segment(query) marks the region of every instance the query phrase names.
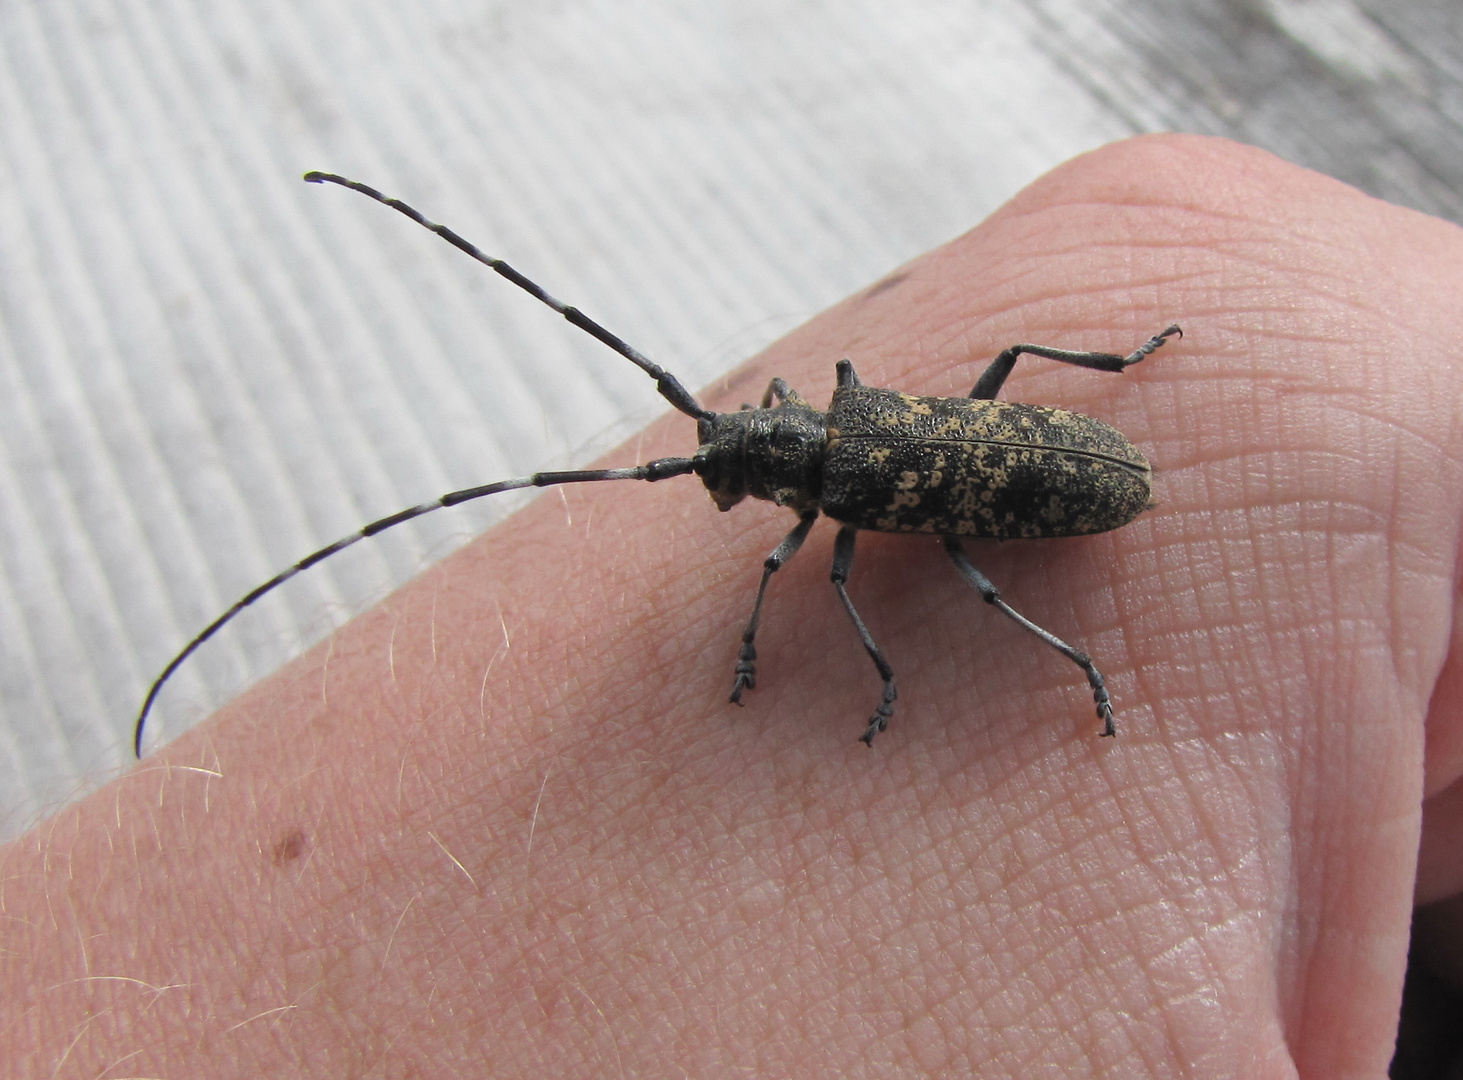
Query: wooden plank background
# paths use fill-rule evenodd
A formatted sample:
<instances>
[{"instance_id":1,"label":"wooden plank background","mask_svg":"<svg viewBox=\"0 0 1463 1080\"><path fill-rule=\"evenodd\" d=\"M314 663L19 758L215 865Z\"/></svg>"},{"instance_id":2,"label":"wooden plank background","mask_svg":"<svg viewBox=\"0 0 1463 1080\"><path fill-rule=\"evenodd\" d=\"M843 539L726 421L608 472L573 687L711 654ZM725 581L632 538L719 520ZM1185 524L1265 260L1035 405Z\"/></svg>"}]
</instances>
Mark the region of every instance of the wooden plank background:
<instances>
[{"instance_id":1,"label":"wooden plank background","mask_svg":"<svg viewBox=\"0 0 1463 1080\"><path fill-rule=\"evenodd\" d=\"M306 167L348 171L405 196L533 272L698 386L829 303L973 224L1040 172L1081 151L1134 132L1183 129L1249 141L1395 202L1463 221L1463 7L1454 0L996 0L905 4L651 0L629 11L581 0L534 5L326 0L303 11L276 0L182 0L168 5L57 0L0 6L0 767L0 826L7 835L126 765L132 712L152 675L195 630L259 579L366 520L453 487L585 459L634 429L659 407L643 378L365 204L297 183ZM161 704L158 732L175 733L504 511L471 511L387 541L255 612L192 663Z\"/></svg>"}]
</instances>

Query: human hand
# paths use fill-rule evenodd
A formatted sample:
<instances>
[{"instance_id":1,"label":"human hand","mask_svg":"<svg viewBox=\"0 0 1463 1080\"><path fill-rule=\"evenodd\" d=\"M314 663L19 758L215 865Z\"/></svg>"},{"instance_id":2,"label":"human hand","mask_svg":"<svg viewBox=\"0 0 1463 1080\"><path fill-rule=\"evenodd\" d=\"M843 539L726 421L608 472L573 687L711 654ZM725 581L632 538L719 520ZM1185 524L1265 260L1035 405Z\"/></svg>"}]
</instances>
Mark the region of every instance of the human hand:
<instances>
[{"instance_id":1,"label":"human hand","mask_svg":"<svg viewBox=\"0 0 1463 1080\"><path fill-rule=\"evenodd\" d=\"M772 584L759 641L759 683L739 711L725 701L762 560L794 521L761 505L717 515L693 480L582 487L542 499L114 783L5 851L7 1042L40 1067L155 1075L411 1073L439 1076L768 1075L1383 1076L1390 1055L1416 881L1419 904L1463 893L1463 722L1454 602L1463 469L1463 232L1239 145L1161 136L1106 147L1044 177L980 227L811 322L702 399L720 410L757 397L772 374L825 404L837 358L851 356L866 384L961 396L994 353L1017 341L1123 352L1173 321L1187 334L1121 377L1023 359L1001 397L1075 409L1116 425L1155 463L1156 507L1119 532L1079 539L966 546L1014 607L1092 655L1110 681L1119 737L1101 740L1081 673L979 602L931 540L863 534L849 589L900 678L899 712L870 752L858 743L879 684L826 578L833 528L825 522ZM689 453L688 422L671 416L613 461Z\"/></svg>"}]
</instances>

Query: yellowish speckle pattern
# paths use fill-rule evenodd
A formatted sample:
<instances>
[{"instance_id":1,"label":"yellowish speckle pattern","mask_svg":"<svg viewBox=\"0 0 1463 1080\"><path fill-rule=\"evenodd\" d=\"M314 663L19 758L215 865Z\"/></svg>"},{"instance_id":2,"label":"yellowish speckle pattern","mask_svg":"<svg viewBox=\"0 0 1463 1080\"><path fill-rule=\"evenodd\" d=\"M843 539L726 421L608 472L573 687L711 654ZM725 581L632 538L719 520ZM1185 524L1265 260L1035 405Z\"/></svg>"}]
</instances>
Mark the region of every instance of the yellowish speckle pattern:
<instances>
[{"instance_id":1,"label":"yellowish speckle pattern","mask_svg":"<svg viewBox=\"0 0 1463 1080\"><path fill-rule=\"evenodd\" d=\"M898 392L861 386L837 389L828 417L828 440L823 472L822 510L837 520L876 531L1004 538L1084 535L1120 527L1150 505L1151 470L1140 452L1114 428L1081 414L1056 408L974 399L921 398Z\"/></svg>"}]
</instances>

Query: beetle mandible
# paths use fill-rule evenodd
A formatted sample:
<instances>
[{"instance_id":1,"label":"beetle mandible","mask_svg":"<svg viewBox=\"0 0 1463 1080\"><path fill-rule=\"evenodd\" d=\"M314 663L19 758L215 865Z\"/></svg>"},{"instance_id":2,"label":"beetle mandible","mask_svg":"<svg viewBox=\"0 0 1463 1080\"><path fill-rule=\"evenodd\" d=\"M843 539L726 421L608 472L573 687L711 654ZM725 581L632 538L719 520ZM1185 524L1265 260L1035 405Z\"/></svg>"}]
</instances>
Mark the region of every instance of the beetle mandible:
<instances>
[{"instance_id":1,"label":"beetle mandible","mask_svg":"<svg viewBox=\"0 0 1463 1080\"><path fill-rule=\"evenodd\" d=\"M515 489L607 480L658 480L693 473L701 478L718 508L725 512L749 496L790 508L800 521L767 558L738 656L730 699L735 704L756 684L755 641L770 578L799 550L820 513L838 521L831 581L883 683L882 697L860 739L867 745L888 726L898 695L895 676L846 591L858 530L939 535L958 572L986 601L1080 667L1088 677L1104 737L1116 734L1111 701L1102 676L1090 657L1026 618L1007 604L990 581L971 563L960 541L965 536L1005 539L1078 536L1121 528L1150 505L1151 469L1141 452L1113 427L1081 414L1050 407L994 401L1020 355L1029 354L1095 370L1119 372L1145 358L1181 329L1173 324L1126 356L1018 343L1001 352L985 370L967 398L920 397L863 385L848 358L837 362L837 384L828 412L819 412L779 377L772 380L759 406L719 414L703 408L675 377L577 309L563 303L500 259L496 259L398 199L339 175L310 171L304 180L347 187L398 211L504 277L647 372L673 407L697 421L698 449L689 458L663 458L628 468L545 472L456 491L381 519L313 553L246 594L193 638L152 682L136 721L133 747L140 758L145 721L163 685L190 655L238 613L288 579L358 541L437 509Z\"/></svg>"}]
</instances>

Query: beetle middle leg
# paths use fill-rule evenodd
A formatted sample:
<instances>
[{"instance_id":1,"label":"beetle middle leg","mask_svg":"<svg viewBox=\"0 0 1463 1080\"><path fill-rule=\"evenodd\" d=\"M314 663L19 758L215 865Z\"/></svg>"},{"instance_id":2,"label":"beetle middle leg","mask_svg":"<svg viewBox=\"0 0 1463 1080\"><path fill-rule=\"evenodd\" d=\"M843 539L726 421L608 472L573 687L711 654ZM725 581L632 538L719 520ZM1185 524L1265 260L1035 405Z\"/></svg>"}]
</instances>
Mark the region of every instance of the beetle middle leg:
<instances>
[{"instance_id":1,"label":"beetle middle leg","mask_svg":"<svg viewBox=\"0 0 1463 1080\"><path fill-rule=\"evenodd\" d=\"M845 588L853 560L857 530L854 526L845 525L839 531L835 543L831 580L884 684L882 700L871 717L869 726L860 740L870 747L875 736L886 728L893 714L898 693L892 669L880 651L852 602Z\"/></svg>"},{"instance_id":2,"label":"beetle middle leg","mask_svg":"<svg viewBox=\"0 0 1463 1080\"><path fill-rule=\"evenodd\" d=\"M1092 689L1098 718L1103 722L1102 736L1115 736L1115 729L1110 699L1103 677L1087 654L1073 647L1025 617L1006 604L993 584L970 561L959 539L955 537L945 537L945 548L960 574L988 602L1021 626L1060 652L1084 670Z\"/></svg>"},{"instance_id":3,"label":"beetle middle leg","mask_svg":"<svg viewBox=\"0 0 1463 1080\"><path fill-rule=\"evenodd\" d=\"M1029 354L1101 371L1120 372L1127 367L1137 363L1163 345L1167 338L1176 334L1183 336L1180 327L1176 324L1149 339L1126 357L1116 354L1067 350L1032 344L1016 344L1005 350L990 364L977 381L969 396L974 399L993 399L1002 387L1020 355Z\"/></svg>"},{"instance_id":4,"label":"beetle middle leg","mask_svg":"<svg viewBox=\"0 0 1463 1080\"><path fill-rule=\"evenodd\" d=\"M756 652L754 643L770 577L798 551L818 517L818 511L814 510L803 514L799 523L766 559L752 615L745 629L735 672L735 683L729 699L731 703L741 705L742 690L756 688L755 666ZM782 381L775 380L774 385Z\"/></svg>"}]
</instances>

